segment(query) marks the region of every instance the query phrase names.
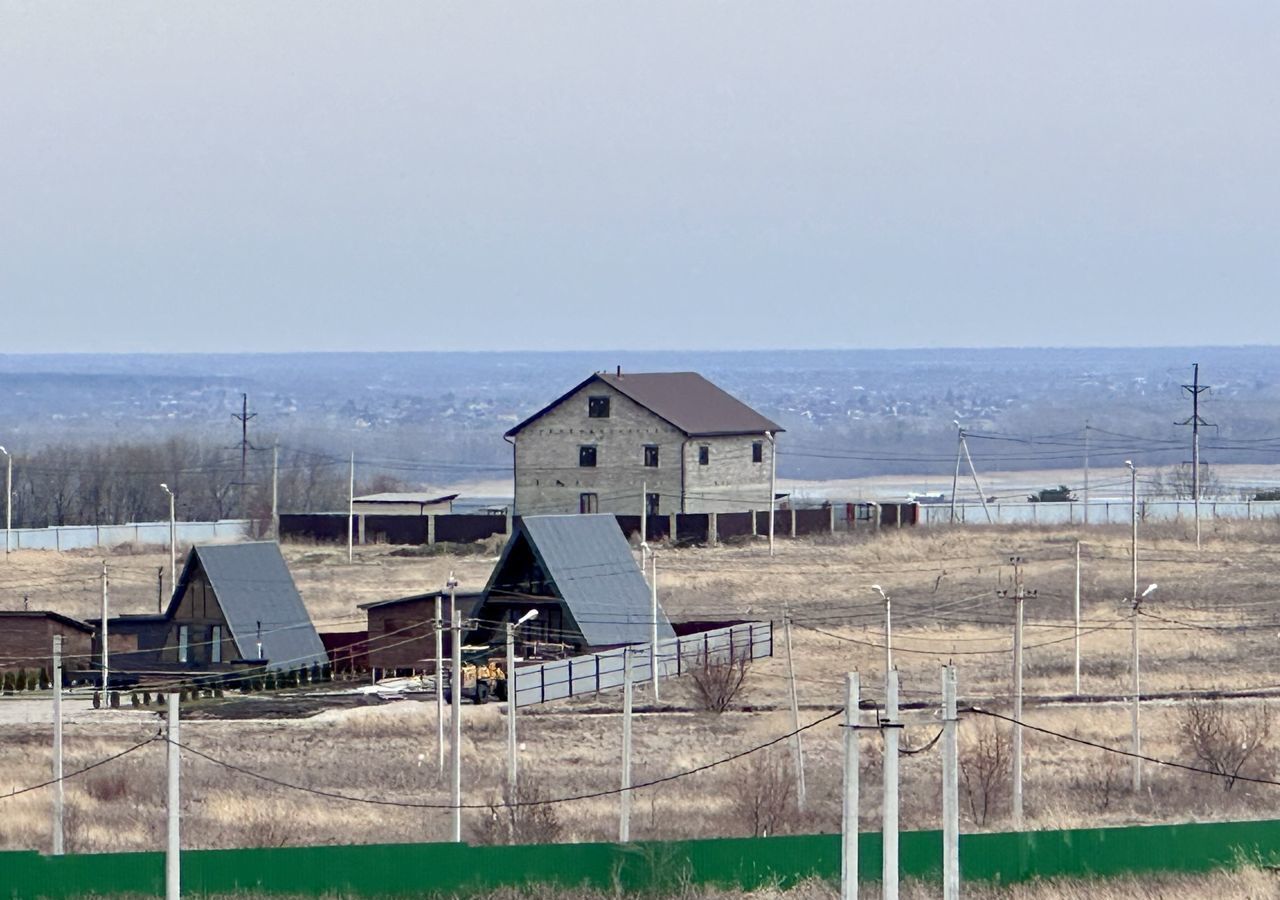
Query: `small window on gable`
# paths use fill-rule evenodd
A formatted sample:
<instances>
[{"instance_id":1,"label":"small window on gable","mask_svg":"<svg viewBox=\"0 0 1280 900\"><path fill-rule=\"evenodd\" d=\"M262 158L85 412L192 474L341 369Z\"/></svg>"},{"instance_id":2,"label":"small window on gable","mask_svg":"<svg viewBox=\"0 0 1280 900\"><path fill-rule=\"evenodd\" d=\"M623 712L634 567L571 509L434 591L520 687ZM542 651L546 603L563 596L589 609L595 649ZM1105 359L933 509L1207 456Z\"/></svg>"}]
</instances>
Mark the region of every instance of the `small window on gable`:
<instances>
[{"instance_id":1,"label":"small window on gable","mask_svg":"<svg viewBox=\"0 0 1280 900\"><path fill-rule=\"evenodd\" d=\"M589 418L610 418L610 398L607 396L594 396L589 398Z\"/></svg>"},{"instance_id":2,"label":"small window on gable","mask_svg":"<svg viewBox=\"0 0 1280 900\"><path fill-rule=\"evenodd\" d=\"M580 493L580 514L594 514L598 512L598 495L595 493Z\"/></svg>"},{"instance_id":3,"label":"small window on gable","mask_svg":"<svg viewBox=\"0 0 1280 900\"><path fill-rule=\"evenodd\" d=\"M644 445L644 465L647 467L659 467L659 445Z\"/></svg>"},{"instance_id":4,"label":"small window on gable","mask_svg":"<svg viewBox=\"0 0 1280 900\"><path fill-rule=\"evenodd\" d=\"M752 443L752 463L762 463L763 459L763 442L757 441Z\"/></svg>"},{"instance_id":5,"label":"small window on gable","mask_svg":"<svg viewBox=\"0 0 1280 900\"><path fill-rule=\"evenodd\" d=\"M584 445L579 447L579 467L596 467L597 463L597 448L593 445Z\"/></svg>"},{"instance_id":6,"label":"small window on gable","mask_svg":"<svg viewBox=\"0 0 1280 900\"><path fill-rule=\"evenodd\" d=\"M709 453L710 449L709 446L703 445L698 448L698 464L704 466L709 464Z\"/></svg>"}]
</instances>

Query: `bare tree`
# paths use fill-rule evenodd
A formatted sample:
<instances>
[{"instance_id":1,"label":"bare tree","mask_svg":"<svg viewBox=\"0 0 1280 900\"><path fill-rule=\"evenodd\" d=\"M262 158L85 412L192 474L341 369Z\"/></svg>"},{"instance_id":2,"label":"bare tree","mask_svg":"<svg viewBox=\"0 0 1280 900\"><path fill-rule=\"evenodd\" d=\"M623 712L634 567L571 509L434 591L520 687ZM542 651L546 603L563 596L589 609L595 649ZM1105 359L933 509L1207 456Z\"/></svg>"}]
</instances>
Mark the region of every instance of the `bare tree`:
<instances>
[{"instance_id":1,"label":"bare tree","mask_svg":"<svg viewBox=\"0 0 1280 900\"><path fill-rule=\"evenodd\" d=\"M1270 712L1265 703L1251 706L1246 710L1230 710L1221 698L1204 701L1191 701L1182 707L1178 720L1178 733L1198 763L1224 778L1224 790L1230 790L1252 760L1261 775L1261 765L1271 728Z\"/></svg>"},{"instance_id":2,"label":"bare tree","mask_svg":"<svg viewBox=\"0 0 1280 900\"><path fill-rule=\"evenodd\" d=\"M501 798L492 797L483 811L481 820L471 828L473 839L480 844L509 844L554 843L560 836L562 829L554 804L546 802L552 796L542 782L530 774L523 774L519 780L515 791L505 784Z\"/></svg>"},{"instance_id":3,"label":"bare tree","mask_svg":"<svg viewBox=\"0 0 1280 900\"><path fill-rule=\"evenodd\" d=\"M759 837L782 833L794 829L800 822L794 772L786 753L775 748L752 754L741 772L729 782L729 803L735 822L744 823L752 836Z\"/></svg>"},{"instance_id":4,"label":"bare tree","mask_svg":"<svg viewBox=\"0 0 1280 900\"><path fill-rule=\"evenodd\" d=\"M985 720L976 724L973 732L963 746L959 755L962 782L973 821L980 826L985 825L995 809L1003 803L1009 791L1012 766L1011 737L1008 730L989 720Z\"/></svg>"},{"instance_id":5,"label":"bare tree","mask_svg":"<svg viewBox=\"0 0 1280 900\"><path fill-rule=\"evenodd\" d=\"M740 691L750 668L751 660L749 652L735 652L732 657L727 653L700 653L690 672L699 701L705 710L719 714L725 712L729 708Z\"/></svg>"}]
</instances>

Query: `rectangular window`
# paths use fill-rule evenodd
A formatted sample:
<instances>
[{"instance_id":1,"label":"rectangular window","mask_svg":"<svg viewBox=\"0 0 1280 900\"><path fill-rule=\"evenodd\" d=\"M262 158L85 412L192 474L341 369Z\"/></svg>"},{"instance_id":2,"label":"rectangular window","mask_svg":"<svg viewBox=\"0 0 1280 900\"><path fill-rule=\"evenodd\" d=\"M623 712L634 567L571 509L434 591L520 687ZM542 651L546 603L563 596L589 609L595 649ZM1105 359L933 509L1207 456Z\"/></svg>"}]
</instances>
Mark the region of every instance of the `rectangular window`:
<instances>
[{"instance_id":1,"label":"rectangular window","mask_svg":"<svg viewBox=\"0 0 1280 900\"><path fill-rule=\"evenodd\" d=\"M579 447L579 467L596 467L597 463L597 448L593 445L584 445Z\"/></svg>"},{"instance_id":2,"label":"rectangular window","mask_svg":"<svg viewBox=\"0 0 1280 900\"><path fill-rule=\"evenodd\" d=\"M703 446L698 447L698 464L704 466L709 464L709 446Z\"/></svg>"},{"instance_id":3,"label":"rectangular window","mask_svg":"<svg viewBox=\"0 0 1280 900\"><path fill-rule=\"evenodd\" d=\"M189 627L185 625L181 625L178 629L178 662L183 663L188 662L189 637Z\"/></svg>"},{"instance_id":4,"label":"rectangular window","mask_svg":"<svg viewBox=\"0 0 1280 900\"><path fill-rule=\"evenodd\" d=\"M647 467L659 467L659 449L658 445L644 445L644 465Z\"/></svg>"},{"instance_id":5,"label":"rectangular window","mask_svg":"<svg viewBox=\"0 0 1280 900\"><path fill-rule=\"evenodd\" d=\"M763 459L763 442L757 441L752 443L752 463L762 463Z\"/></svg>"},{"instance_id":6,"label":"rectangular window","mask_svg":"<svg viewBox=\"0 0 1280 900\"><path fill-rule=\"evenodd\" d=\"M218 625L213 625L210 630L210 662L216 664L222 662L222 626Z\"/></svg>"},{"instance_id":7,"label":"rectangular window","mask_svg":"<svg viewBox=\"0 0 1280 900\"><path fill-rule=\"evenodd\" d=\"M580 514L593 514L598 512L598 495L595 493L580 493Z\"/></svg>"},{"instance_id":8,"label":"rectangular window","mask_svg":"<svg viewBox=\"0 0 1280 900\"><path fill-rule=\"evenodd\" d=\"M646 515L650 517L655 517L659 515L659 510L660 506L659 502L660 498L658 493L647 493L645 498L646 508Z\"/></svg>"},{"instance_id":9,"label":"rectangular window","mask_svg":"<svg viewBox=\"0 0 1280 900\"><path fill-rule=\"evenodd\" d=\"M607 395L602 397L589 397L589 418L610 418L610 399Z\"/></svg>"}]
</instances>

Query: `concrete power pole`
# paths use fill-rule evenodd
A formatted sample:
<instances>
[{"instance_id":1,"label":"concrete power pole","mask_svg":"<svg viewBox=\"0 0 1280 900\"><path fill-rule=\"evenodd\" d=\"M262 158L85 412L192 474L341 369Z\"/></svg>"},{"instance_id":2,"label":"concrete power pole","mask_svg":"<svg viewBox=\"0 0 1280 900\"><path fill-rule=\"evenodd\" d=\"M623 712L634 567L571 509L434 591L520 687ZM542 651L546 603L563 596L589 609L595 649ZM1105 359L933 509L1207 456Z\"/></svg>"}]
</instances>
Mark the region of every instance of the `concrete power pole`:
<instances>
[{"instance_id":1,"label":"concrete power pole","mask_svg":"<svg viewBox=\"0 0 1280 900\"><path fill-rule=\"evenodd\" d=\"M279 445L278 441L273 445L272 468L271 511L271 533L273 540L278 542L280 538L279 501Z\"/></svg>"},{"instance_id":2,"label":"concrete power pole","mask_svg":"<svg viewBox=\"0 0 1280 900\"><path fill-rule=\"evenodd\" d=\"M622 727L622 760L620 802L619 843L626 843L630 841L632 736L633 670L631 647L623 647L624 668Z\"/></svg>"},{"instance_id":3,"label":"concrete power pole","mask_svg":"<svg viewBox=\"0 0 1280 900\"><path fill-rule=\"evenodd\" d=\"M1078 539L1075 543L1074 617L1074 695L1078 697L1081 693L1081 651L1080 647L1081 633L1081 543Z\"/></svg>"},{"instance_id":4,"label":"concrete power pole","mask_svg":"<svg viewBox=\"0 0 1280 900\"><path fill-rule=\"evenodd\" d=\"M1089 447L1089 439L1090 425L1086 419L1083 435L1083 464L1084 486L1083 490L1084 498L1084 503L1083 522L1087 526L1089 522L1090 480Z\"/></svg>"},{"instance_id":5,"label":"concrete power pole","mask_svg":"<svg viewBox=\"0 0 1280 900\"><path fill-rule=\"evenodd\" d=\"M165 870L166 900L179 900L181 893L180 860L180 753L179 693L169 693L167 698L167 825L166 862Z\"/></svg>"},{"instance_id":6,"label":"concrete power pole","mask_svg":"<svg viewBox=\"0 0 1280 900\"><path fill-rule=\"evenodd\" d=\"M1014 721L1012 728L1012 814L1014 830L1021 830L1023 826L1023 763L1022 740L1023 692L1023 654L1024 602L1027 596L1023 583L1021 567L1023 561L1021 557L1010 557L1014 570L1014 648L1013 669ZM1007 596L1007 592L1001 592L1001 596ZM1034 590L1030 596L1036 596Z\"/></svg>"},{"instance_id":7,"label":"concrete power pole","mask_svg":"<svg viewBox=\"0 0 1280 900\"><path fill-rule=\"evenodd\" d=\"M660 656L658 640L658 614L659 610L658 601L656 563L656 553L650 554L651 574L651 674L654 702L657 703L660 699Z\"/></svg>"},{"instance_id":8,"label":"concrete power pole","mask_svg":"<svg viewBox=\"0 0 1280 900\"><path fill-rule=\"evenodd\" d=\"M61 856L64 852L64 834L63 821L64 815L63 752L62 680L62 635L55 635L52 640L53 669L52 673L53 707L53 804L52 855Z\"/></svg>"},{"instance_id":9,"label":"concrete power pole","mask_svg":"<svg viewBox=\"0 0 1280 900\"><path fill-rule=\"evenodd\" d=\"M797 790L797 806L802 813L805 809L807 801L802 738L800 731L797 690L792 642L792 623L789 610L784 604L784 638L786 648L792 728L794 733L792 746Z\"/></svg>"},{"instance_id":10,"label":"concrete power pole","mask_svg":"<svg viewBox=\"0 0 1280 900\"><path fill-rule=\"evenodd\" d=\"M518 773L517 704L515 653L515 632L526 622L538 616L538 609L529 611L516 622L506 622L506 653L507 667L505 677L507 693L508 757L508 784L512 803L516 801L516 793Z\"/></svg>"},{"instance_id":11,"label":"concrete power pole","mask_svg":"<svg viewBox=\"0 0 1280 900\"><path fill-rule=\"evenodd\" d=\"M774 556L775 517L776 503L776 435L766 431L765 435L768 439L770 444L770 459L771 463L770 478L770 493L769 532L769 556Z\"/></svg>"},{"instance_id":12,"label":"concrete power pole","mask_svg":"<svg viewBox=\"0 0 1280 900\"><path fill-rule=\"evenodd\" d=\"M443 627L442 608L442 598L438 593L435 600L435 673L437 728L437 774L442 777L444 773L445 758L444 711L444 674L442 640ZM455 583L451 572L448 586L452 590Z\"/></svg>"},{"instance_id":13,"label":"concrete power pole","mask_svg":"<svg viewBox=\"0 0 1280 900\"><path fill-rule=\"evenodd\" d=\"M953 664L942 667L943 705L943 894L944 900L960 900L959 836L959 791L957 733L956 669Z\"/></svg>"},{"instance_id":14,"label":"concrete power pole","mask_svg":"<svg viewBox=\"0 0 1280 900\"><path fill-rule=\"evenodd\" d=\"M6 457L5 502L5 556L8 557L10 553L10 542L12 526L12 477L13 461L12 454L4 447L0 445L0 453Z\"/></svg>"},{"instance_id":15,"label":"concrete power pole","mask_svg":"<svg viewBox=\"0 0 1280 900\"><path fill-rule=\"evenodd\" d=\"M351 452L350 459L349 491L348 526L348 563L353 562L354 524L354 477L355 473L354 460L354 451Z\"/></svg>"},{"instance_id":16,"label":"concrete power pole","mask_svg":"<svg viewBox=\"0 0 1280 900\"><path fill-rule=\"evenodd\" d=\"M452 662L449 681L451 692L451 769L452 842L462 842L461 780L461 729L462 697L464 682L461 651L462 645L462 622L460 611L455 604L452 609L451 649L452 653Z\"/></svg>"},{"instance_id":17,"label":"concrete power pole","mask_svg":"<svg viewBox=\"0 0 1280 900\"><path fill-rule=\"evenodd\" d=\"M1211 427L1211 423L1206 422L1198 413L1200 394L1210 390L1207 386L1201 386L1199 382L1199 363L1193 363L1193 384L1183 384L1182 389L1190 393L1192 400L1192 416L1178 424L1192 426L1192 485L1195 525L1196 547L1200 549L1201 541L1200 498L1201 494L1199 448L1199 430L1202 425Z\"/></svg>"},{"instance_id":18,"label":"concrete power pole","mask_svg":"<svg viewBox=\"0 0 1280 900\"><path fill-rule=\"evenodd\" d=\"M841 900L856 900L858 893L858 827L860 760L859 761L858 717L860 687L858 673L846 673L843 742L843 776Z\"/></svg>"},{"instance_id":19,"label":"concrete power pole","mask_svg":"<svg viewBox=\"0 0 1280 900\"><path fill-rule=\"evenodd\" d=\"M890 669L886 677L885 706L885 718L880 724L884 736L882 836L883 855L882 861L883 900L898 900L899 862L898 832L899 826L899 739L901 726L898 709L898 672Z\"/></svg>"},{"instance_id":20,"label":"concrete power pole","mask_svg":"<svg viewBox=\"0 0 1280 900\"><path fill-rule=\"evenodd\" d=\"M101 581L102 592L101 609L101 624L100 631L101 645L100 650L102 699L104 707L109 706L109 669L108 628L109 602L107 565L105 559L102 564Z\"/></svg>"}]
</instances>

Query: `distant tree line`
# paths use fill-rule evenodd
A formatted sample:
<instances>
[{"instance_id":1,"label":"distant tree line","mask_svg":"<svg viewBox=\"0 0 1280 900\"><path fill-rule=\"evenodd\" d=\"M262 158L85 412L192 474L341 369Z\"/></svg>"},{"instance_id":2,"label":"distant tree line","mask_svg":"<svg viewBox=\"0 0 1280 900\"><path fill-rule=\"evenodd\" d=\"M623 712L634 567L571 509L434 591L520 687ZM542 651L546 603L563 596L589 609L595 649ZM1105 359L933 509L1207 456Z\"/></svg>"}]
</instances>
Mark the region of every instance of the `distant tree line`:
<instances>
[{"instance_id":1,"label":"distant tree line","mask_svg":"<svg viewBox=\"0 0 1280 900\"><path fill-rule=\"evenodd\" d=\"M26 454L15 453L13 489L13 527L43 527L61 525L115 524L168 520L170 499L160 485L165 484L176 493L176 512L180 520L203 521L243 517L266 521L271 513L272 453L270 449L249 451L242 485L239 449L173 437L162 442L83 445L53 444ZM346 509L349 477L347 461L317 452L280 449L278 491L280 511L340 511ZM365 469L357 485L357 493L407 489L410 485L391 474Z\"/></svg>"}]
</instances>

